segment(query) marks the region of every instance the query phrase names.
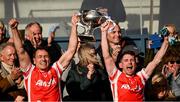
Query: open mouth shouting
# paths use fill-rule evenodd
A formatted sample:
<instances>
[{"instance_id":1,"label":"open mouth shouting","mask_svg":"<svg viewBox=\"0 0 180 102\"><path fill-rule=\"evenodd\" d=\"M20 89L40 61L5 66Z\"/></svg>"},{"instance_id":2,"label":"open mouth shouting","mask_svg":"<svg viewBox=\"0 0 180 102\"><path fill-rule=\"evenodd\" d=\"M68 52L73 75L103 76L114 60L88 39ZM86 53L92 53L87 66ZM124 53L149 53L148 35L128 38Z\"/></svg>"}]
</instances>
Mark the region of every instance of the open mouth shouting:
<instances>
[{"instance_id":1,"label":"open mouth shouting","mask_svg":"<svg viewBox=\"0 0 180 102\"><path fill-rule=\"evenodd\" d=\"M133 66L129 66L126 68L130 69L133 69Z\"/></svg>"}]
</instances>

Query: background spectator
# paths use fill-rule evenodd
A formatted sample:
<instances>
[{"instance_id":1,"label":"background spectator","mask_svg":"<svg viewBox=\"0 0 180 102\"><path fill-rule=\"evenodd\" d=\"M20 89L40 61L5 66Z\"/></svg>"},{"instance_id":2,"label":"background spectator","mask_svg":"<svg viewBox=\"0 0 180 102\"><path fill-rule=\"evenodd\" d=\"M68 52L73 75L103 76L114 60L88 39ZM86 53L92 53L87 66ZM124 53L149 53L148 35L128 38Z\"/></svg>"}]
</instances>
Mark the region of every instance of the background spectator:
<instances>
[{"instance_id":1,"label":"background spectator","mask_svg":"<svg viewBox=\"0 0 180 102\"><path fill-rule=\"evenodd\" d=\"M176 100L176 98L174 94L173 94L171 89L168 84L168 82L164 75L160 74L162 73L158 73L154 75L152 76L154 77L150 78L150 80L148 83L147 81L148 87L146 87L145 92L146 97L145 98L146 101L171 101Z\"/></svg>"},{"instance_id":2,"label":"background spectator","mask_svg":"<svg viewBox=\"0 0 180 102\"><path fill-rule=\"evenodd\" d=\"M47 40L44 40L43 38L42 31L43 29L41 25L37 22L32 22L30 23L26 26L25 31L26 40L25 40L23 45L25 49L28 53L30 56L32 63L33 61L33 54L36 48L39 47L48 47L48 51L50 55L51 59L51 65L56 61L57 61L62 54L61 49L59 45L53 41L53 37L52 36L48 37L51 39ZM53 33L52 35L56 32L51 32Z\"/></svg>"},{"instance_id":3,"label":"background spectator","mask_svg":"<svg viewBox=\"0 0 180 102\"><path fill-rule=\"evenodd\" d=\"M95 47L92 45L87 43L85 44L81 44L79 49L78 50L78 54L79 62L73 67L75 68L71 68L68 74L67 80L66 84L68 93L71 101L98 101L102 100L102 93L105 91L101 89L103 85L102 82L104 79L105 73L100 62L99 62L97 58L97 54L95 52Z\"/></svg>"},{"instance_id":4,"label":"background spectator","mask_svg":"<svg viewBox=\"0 0 180 102\"><path fill-rule=\"evenodd\" d=\"M15 101L15 100L18 96L23 98L23 99L27 100L26 93L26 92L24 88L22 74L20 70L15 62L16 62L17 58L15 49L13 43L4 43L0 45L0 77L0 100L3 101Z\"/></svg>"}]
</instances>

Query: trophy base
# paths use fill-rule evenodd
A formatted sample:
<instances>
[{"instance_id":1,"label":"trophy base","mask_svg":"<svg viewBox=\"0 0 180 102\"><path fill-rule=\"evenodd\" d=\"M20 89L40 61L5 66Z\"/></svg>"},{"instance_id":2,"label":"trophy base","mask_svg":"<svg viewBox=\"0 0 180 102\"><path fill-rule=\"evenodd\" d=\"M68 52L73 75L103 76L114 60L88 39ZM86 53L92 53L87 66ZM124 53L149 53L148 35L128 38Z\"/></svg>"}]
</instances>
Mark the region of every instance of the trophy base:
<instances>
[{"instance_id":1,"label":"trophy base","mask_svg":"<svg viewBox=\"0 0 180 102\"><path fill-rule=\"evenodd\" d=\"M95 42L96 41L94 36L92 35L78 35L78 36L82 43L83 42Z\"/></svg>"}]
</instances>

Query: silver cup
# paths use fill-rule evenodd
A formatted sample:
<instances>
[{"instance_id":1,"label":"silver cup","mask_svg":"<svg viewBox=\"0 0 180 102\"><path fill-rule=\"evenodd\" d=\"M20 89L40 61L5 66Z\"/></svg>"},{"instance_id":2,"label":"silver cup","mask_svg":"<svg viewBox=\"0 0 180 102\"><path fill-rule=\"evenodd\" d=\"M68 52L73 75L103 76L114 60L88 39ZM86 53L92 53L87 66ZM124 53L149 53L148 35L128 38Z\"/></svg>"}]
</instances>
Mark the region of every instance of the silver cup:
<instances>
[{"instance_id":1,"label":"silver cup","mask_svg":"<svg viewBox=\"0 0 180 102\"><path fill-rule=\"evenodd\" d=\"M78 36L82 39L80 40L87 41L95 41L95 38L93 33L96 28L97 28L109 18L104 14L100 12L97 10L83 10L80 14L79 12L80 20L78 23Z\"/></svg>"}]
</instances>

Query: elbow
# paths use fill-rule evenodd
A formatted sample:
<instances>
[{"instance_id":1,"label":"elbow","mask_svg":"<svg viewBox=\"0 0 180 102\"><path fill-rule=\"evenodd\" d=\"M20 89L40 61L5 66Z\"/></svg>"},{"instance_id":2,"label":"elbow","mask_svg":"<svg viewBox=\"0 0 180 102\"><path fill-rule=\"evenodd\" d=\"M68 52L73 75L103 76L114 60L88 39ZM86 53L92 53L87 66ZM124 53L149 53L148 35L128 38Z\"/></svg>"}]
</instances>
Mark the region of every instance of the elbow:
<instances>
[{"instance_id":1,"label":"elbow","mask_svg":"<svg viewBox=\"0 0 180 102\"><path fill-rule=\"evenodd\" d=\"M76 50L76 48L70 48L69 50L69 54L72 54L72 56L75 54Z\"/></svg>"},{"instance_id":2,"label":"elbow","mask_svg":"<svg viewBox=\"0 0 180 102\"><path fill-rule=\"evenodd\" d=\"M77 48L77 41L73 43L70 43L68 46L68 51L73 52L75 52Z\"/></svg>"},{"instance_id":3,"label":"elbow","mask_svg":"<svg viewBox=\"0 0 180 102\"><path fill-rule=\"evenodd\" d=\"M152 61L156 67L161 61L162 60L157 58Z\"/></svg>"},{"instance_id":4,"label":"elbow","mask_svg":"<svg viewBox=\"0 0 180 102\"><path fill-rule=\"evenodd\" d=\"M112 57L109 55L103 55L103 58L106 59L110 59Z\"/></svg>"},{"instance_id":5,"label":"elbow","mask_svg":"<svg viewBox=\"0 0 180 102\"><path fill-rule=\"evenodd\" d=\"M25 52L24 48L18 48L17 50L17 54L20 55L24 54Z\"/></svg>"}]
</instances>

